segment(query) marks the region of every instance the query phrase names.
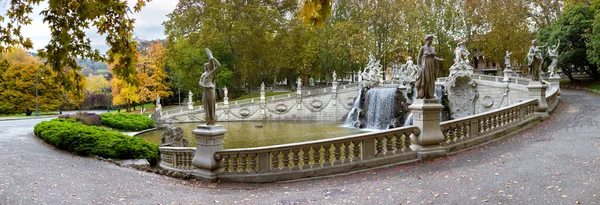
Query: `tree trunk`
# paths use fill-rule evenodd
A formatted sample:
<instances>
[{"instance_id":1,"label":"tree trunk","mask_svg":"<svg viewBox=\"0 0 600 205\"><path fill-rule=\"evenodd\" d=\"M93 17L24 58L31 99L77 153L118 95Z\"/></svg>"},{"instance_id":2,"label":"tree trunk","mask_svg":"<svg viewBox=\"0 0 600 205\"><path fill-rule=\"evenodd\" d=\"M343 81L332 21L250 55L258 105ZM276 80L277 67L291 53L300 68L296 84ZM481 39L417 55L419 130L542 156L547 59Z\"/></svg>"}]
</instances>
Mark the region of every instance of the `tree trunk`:
<instances>
[{"instance_id":1,"label":"tree trunk","mask_svg":"<svg viewBox=\"0 0 600 205\"><path fill-rule=\"evenodd\" d=\"M31 116L32 115L32 111L28 109L25 111L26 116Z\"/></svg>"}]
</instances>

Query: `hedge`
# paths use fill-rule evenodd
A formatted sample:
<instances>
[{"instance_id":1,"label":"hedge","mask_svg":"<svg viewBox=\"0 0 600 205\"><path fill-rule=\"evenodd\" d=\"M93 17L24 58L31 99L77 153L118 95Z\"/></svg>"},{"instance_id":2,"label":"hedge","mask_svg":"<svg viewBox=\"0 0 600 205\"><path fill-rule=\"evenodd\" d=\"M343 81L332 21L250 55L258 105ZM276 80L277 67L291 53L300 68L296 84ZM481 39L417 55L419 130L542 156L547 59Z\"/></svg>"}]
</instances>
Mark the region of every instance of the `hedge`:
<instances>
[{"instance_id":1,"label":"hedge","mask_svg":"<svg viewBox=\"0 0 600 205\"><path fill-rule=\"evenodd\" d=\"M105 113L100 115L102 123L102 125L108 127L113 128L124 131L141 131L147 129L154 128L154 123L152 119L146 116L138 114L127 114L119 113L115 114L109 113Z\"/></svg>"},{"instance_id":2,"label":"hedge","mask_svg":"<svg viewBox=\"0 0 600 205\"><path fill-rule=\"evenodd\" d=\"M147 159L151 164L155 164L159 158L159 151L157 146L149 143L139 138L129 136L116 131L113 131L106 128L95 126L88 126L78 122L73 119L63 118L59 118L48 121L43 121L37 124L34 128L34 134L46 142L53 145L62 150L68 151L83 156L97 156L105 158L118 159Z\"/></svg>"}]
</instances>

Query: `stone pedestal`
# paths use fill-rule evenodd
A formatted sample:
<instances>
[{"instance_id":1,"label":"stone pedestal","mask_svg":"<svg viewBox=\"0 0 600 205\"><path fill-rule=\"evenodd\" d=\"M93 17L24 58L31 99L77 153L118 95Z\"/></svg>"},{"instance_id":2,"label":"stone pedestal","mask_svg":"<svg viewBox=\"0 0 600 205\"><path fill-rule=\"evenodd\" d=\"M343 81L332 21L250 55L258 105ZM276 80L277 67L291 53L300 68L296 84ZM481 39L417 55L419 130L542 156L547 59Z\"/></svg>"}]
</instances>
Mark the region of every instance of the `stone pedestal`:
<instances>
[{"instance_id":1,"label":"stone pedestal","mask_svg":"<svg viewBox=\"0 0 600 205\"><path fill-rule=\"evenodd\" d=\"M548 80L549 80L551 89L557 89L558 94L559 96L558 98L560 99L561 90L560 89L560 82L561 78L560 75L556 74L552 75L551 75Z\"/></svg>"},{"instance_id":2,"label":"stone pedestal","mask_svg":"<svg viewBox=\"0 0 600 205\"><path fill-rule=\"evenodd\" d=\"M194 109L193 104L193 102L189 102L188 104L188 108L189 110L193 110Z\"/></svg>"},{"instance_id":3,"label":"stone pedestal","mask_svg":"<svg viewBox=\"0 0 600 205\"><path fill-rule=\"evenodd\" d=\"M503 72L504 74L503 82L509 82L511 77L513 77L513 71L510 67L506 67Z\"/></svg>"},{"instance_id":4,"label":"stone pedestal","mask_svg":"<svg viewBox=\"0 0 600 205\"><path fill-rule=\"evenodd\" d=\"M444 141L444 137L441 131L440 126L440 112L443 107L437 99L415 99L412 105L408 106L410 110L413 115L413 125L419 127L421 131L418 136L414 140L415 144L422 146L438 145Z\"/></svg>"},{"instance_id":5,"label":"stone pedestal","mask_svg":"<svg viewBox=\"0 0 600 205\"><path fill-rule=\"evenodd\" d=\"M545 83L537 81L532 81L527 87L529 92L529 96L534 99L538 100L538 105L535 110L535 114L543 119L545 119L549 117L548 113L545 111L548 109L548 105L546 99L546 90L549 86Z\"/></svg>"},{"instance_id":6,"label":"stone pedestal","mask_svg":"<svg viewBox=\"0 0 600 205\"><path fill-rule=\"evenodd\" d=\"M216 175L223 170L222 166L222 162L215 159L215 152L223 150L223 142L224 134L228 132L220 125L198 125L196 129L192 131L196 138L196 151L191 164L196 168L192 172L193 176L198 179L208 181L216 181Z\"/></svg>"}]
</instances>

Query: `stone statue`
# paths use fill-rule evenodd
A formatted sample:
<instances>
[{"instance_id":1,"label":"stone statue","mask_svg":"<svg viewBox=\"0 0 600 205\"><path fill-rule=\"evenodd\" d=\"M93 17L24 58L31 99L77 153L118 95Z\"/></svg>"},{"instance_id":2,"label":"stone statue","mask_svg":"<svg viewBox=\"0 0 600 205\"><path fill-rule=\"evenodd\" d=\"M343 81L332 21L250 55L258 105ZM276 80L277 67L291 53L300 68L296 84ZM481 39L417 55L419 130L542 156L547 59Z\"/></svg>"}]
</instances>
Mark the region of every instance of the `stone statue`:
<instances>
[{"instance_id":1,"label":"stone statue","mask_svg":"<svg viewBox=\"0 0 600 205\"><path fill-rule=\"evenodd\" d=\"M552 60L552 61L549 67L548 68L549 73L550 71L550 76L551 76L555 75L556 69L558 62L558 48L560 45L560 40L559 40L557 45L552 46L552 47L553 48L548 50L549 55Z\"/></svg>"},{"instance_id":2,"label":"stone statue","mask_svg":"<svg viewBox=\"0 0 600 205\"><path fill-rule=\"evenodd\" d=\"M223 88L224 96L224 97L228 97L228 90L226 86Z\"/></svg>"},{"instance_id":3,"label":"stone statue","mask_svg":"<svg viewBox=\"0 0 600 205\"><path fill-rule=\"evenodd\" d=\"M216 121L215 110L216 106L215 85L215 77L220 68L220 63L213 56L210 50L206 47L206 53L209 59L209 62L205 63L204 66L205 67L204 72L201 76L199 84L204 88L203 91L202 100L205 112L205 117L207 125L215 125Z\"/></svg>"},{"instance_id":4,"label":"stone statue","mask_svg":"<svg viewBox=\"0 0 600 205\"><path fill-rule=\"evenodd\" d=\"M333 81L331 82L336 82L337 78L336 80L337 76L335 71L334 70L332 75Z\"/></svg>"},{"instance_id":5,"label":"stone statue","mask_svg":"<svg viewBox=\"0 0 600 205\"><path fill-rule=\"evenodd\" d=\"M301 94L302 90L301 92L302 86L302 82L300 77L298 77L297 82L297 95L301 95Z\"/></svg>"},{"instance_id":6,"label":"stone statue","mask_svg":"<svg viewBox=\"0 0 600 205\"><path fill-rule=\"evenodd\" d=\"M264 82L261 82L261 88L260 86L261 92L263 92L265 91L265 86Z\"/></svg>"},{"instance_id":7,"label":"stone statue","mask_svg":"<svg viewBox=\"0 0 600 205\"><path fill-rule=\"evenodd\" d=\"M506 51L505 60L505 64L506 68L510 68L511 67L510 56L512 53L513 52Z\"/></svg>"},{"instance_id":8,"label":"stone statue","mask_svg":"<svg viewBox=\"0 0 600 205\"><path fill-rule=\"evenodd\" d=\"M435 36L431 34L425 35L425 44L420 50L418 56L418 64L421 69L420 73L416 81L417 95L417 99L430 99L434 98L435 89L436 73L437 72L436 67L437 61L444 61L436 56L435 48L431 46L431 44Z\"/></svg>"},{"instance_id":9,"label":"stone statue","mask_svg":"<svg viewBox=\"0 0 600 205\"><path fill-rule=\"evenodd\" d=\"M189 145L189 140L183 137L183 129L179 127L175 127L173 128L167 127L169 128L165 128L165 130L161 137L161 147L188 147Z\"/></svg>"},{"instance_id":10,"label":"stone statue","mask_svg":"<svg viewBox=\"0 0 600 205\"><path fill-rule=\"evenodd\" d=\"M531 46L527 55L528 59L528 65L530 69L531 77L533 81L541 81L541 67L544 60L541 54L541 52L540 48L542 48L546 46L547 45L541 46L537 46L537 42L536 40L532 40L532 46Z\"/></svg>"},{"instance_id":11,"label":"stone statue","mask_svg":"<svg viewBox=\"0 0 600 205\"><path fill-rule=\"evenodd\" d=\"M191 89L188 93L188 109L193 110L193 92L192 94Z\"/></svg>"},{"instance_id":12,"label":"stone statue","mask_svg":"<svg viewBox=\"0 0 600 205\"><path fill-rule=\"evenodd\" d=\"M157 94L156 101L156 110L161 110L160 96Z\"/></svg>"},{"instance_id":13,"label":"stone statue","mask_svg":"<svg viewBox=\"0 0 600 205\"><path fill-rule=\"evenodd\" d=\"M466 48L464 44L464 42L461 42L457 43L457 46L455 50L455 57L454 62L455 64L464 63L468 65L469 64L468 55L470 55L469 51Z\"/></svg>"}]
</instances>

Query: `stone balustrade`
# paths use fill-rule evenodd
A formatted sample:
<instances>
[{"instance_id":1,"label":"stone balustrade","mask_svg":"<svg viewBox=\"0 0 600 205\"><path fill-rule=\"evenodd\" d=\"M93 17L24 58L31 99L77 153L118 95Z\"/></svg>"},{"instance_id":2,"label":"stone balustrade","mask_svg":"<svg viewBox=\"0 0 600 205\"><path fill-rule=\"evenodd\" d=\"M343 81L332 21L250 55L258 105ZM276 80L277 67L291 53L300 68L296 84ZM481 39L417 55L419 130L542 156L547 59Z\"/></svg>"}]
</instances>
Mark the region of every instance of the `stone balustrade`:
<instances>
[{"instance_id":1,"label":"stone balustrade","mask_svg":"<svg viewBox=\"0 0 600 205\"><path fill-rule=\"evenodd\" d=\"M194 156L196 149L195 147L159 147L161 160L159 166L162 168L168 169L173 171L190 172L195 168L192 164L192 160Z\"/></svg>"},{"instance_id":2,"label":"stone balustrade","mask_svg":"<svg viewBox=\"0 0 600 205\"><path fill-rule=\"evenodd\" d=\"M513 105L489 112L479 114L463 118L453 120L440 123L440 126L445 138L445 145L451 144L479 137L500 130L502 130L507 127L521 123L535 117L534 112L537 105L537 100L532 99Z\"/></svg>"},{"instance_id":3,"label":"stone balustrade","mask_svg":"<svg viewBox=\"0 0 600 205\"><path fill-rule=\"evenodd\" d=\"M411 137L413 141L422 131L416 126L409 126L382 131L314 141L262 147L237 149L228 149L217 151L213 155L205 157L213 157L218 163L219 170L216 174L216 179L224 181L243 182L273 182L345 173L377 167L414 162L425 159L424 149L412 144ZM530 98L517 103L479 114L439 123L439 128L443 135L444 141L437 145L441 147L441 156L495 141L524 128L535 124L544 119L538 115L539 109L539 100ZM189 173L196 169L192 166L192 161L196 148L186 147L160 147L161 158L160 166L169 170L180 171ZM543 112L549 113L556 109L560 100L560 89L558 84L550 86L549 91L544 93L549 108ZM474 79L486 81L502 82L502 77L474 75ZM530 79L510 78L509 84L513 82L522 85L530 85Z\"/></svg>"},{"instance_id":4,"label":"stone balustrade","mask_svg":"<svg viewBox=\"0 0 600 205\"><path fill-rule=\"evenodd\" d=\"M346 172L384 165L411 162L417 159L416 153L410 147L410 136L420 133L416 126L398 128L374 133L368 133L336 138L306 142L273 146L241 149L230 149L217 152L214 158L222 160L224 170L217 178L228 181L265 182L287 180Z\"/></svg>"}]
</instances>

